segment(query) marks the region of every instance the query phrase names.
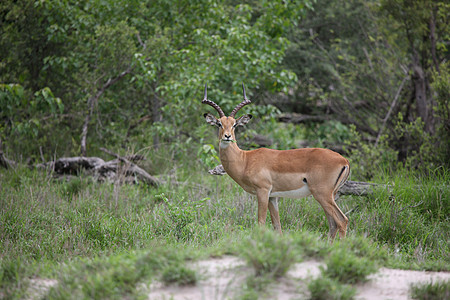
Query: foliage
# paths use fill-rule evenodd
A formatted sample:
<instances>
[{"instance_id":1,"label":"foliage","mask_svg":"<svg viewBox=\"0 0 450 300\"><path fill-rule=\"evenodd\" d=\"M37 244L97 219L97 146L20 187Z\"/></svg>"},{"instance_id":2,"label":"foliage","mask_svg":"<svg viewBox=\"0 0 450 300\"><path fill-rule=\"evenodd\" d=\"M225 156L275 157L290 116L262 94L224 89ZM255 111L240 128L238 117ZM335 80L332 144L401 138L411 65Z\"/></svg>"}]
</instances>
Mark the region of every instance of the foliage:
<instances>
[{"instance_id":1,"label":"foliage","mask_svg":"<svg viewBox=\"0 0 450 300\"><path fill-rule=\"evenodd\" d=\"M268 288L273 281L273 277L268 274L265 274L260 276L248 276L245 282L242 287L242 291L237 295L239 296L235 298L246 300L254 300L261 299L263 294L265 299L270 297L270 293L268 293Z\"/></svg>"},{"instance_id":2,"label":"foliage","mask_svg":"<svg viewBox=\"0 0 450 300\"><path fill-rule=\"evenodd\" d=\"M248 238L243 244L239 254L253 267L256 276L260 276L265 275L277 278L285 274L289 268L298 258L298 254L293 247L292 242L287 238L285 238L272 231L261 229L263 230L256 230L253 236Z\"/></svg>"},{"instance_id":3,"label":"foliage","mask_svg":"<svg viewBox=\"0 0 450 300\"><path fill-rule=\"evenodd\" d=\"M349 158L351 169L351 175L353 180L371 180L375 175L380 173L380 169L382 169L386 166L389 166L393 171L398 169L400 166L398 162L398 152L389 147L386 135L381 136L379 144L376 146L373 144L364 142L364 139L361 133L357 132L355 126L350 126L351 137L345 141L345 148L349 153Z\"/></svg>"},{"instance_id":4,"label":"foliage","mask_svg":"<svg viewBox=\"0 0 450 300\"><path fill-rule=\"evenodd\" d=\"M325 276L311 280L308 284L308 289L310 293L310 299L315 300L324 300L328 299L339 300L348 300L353 299L356 293L356 289L348 285L343 284L336 280Z\"/></svg>"},{"instance_id":5,"label":"foliage","mask_svg":"<svg viewBox=\"0 0 450 300\"><path fill-rule=\"evenodd\" d=\"M321 259L325 257L328 252L329 248L327 244L321 239L316 235L306 231L294 234L294 241L295 247L301 249L301 253L302 257Z\"/></svg>"},{"instance_id":6,"label":"foliage","mask_svg":"<svg viewBox=\"0 0 450 300\"><path fill-rule=\"evenodd\" d=\"M24 290L27 288L28 284L24 279L26 275L25 264L21 260L21 258L17 258L13 259L7 258L9 259L0 259L0 291L4 291L0 293L5 299L12 298L10 299L23 297Z\"/></svg>"},{"instance_id":7,"label":"foliage","mask_svg":"<svg viewBox=\"0 0 450 300\"><path fill-rule=\"evenodd\" d=\"M208 169L212 169L217 166L220 162L217 151L216 151L214 146L211 144L206 144L204 145L198 149L197 155L200 160Z\"/></svg>"},{"instance_id":8,"label":"foliage","mask_svg":"<svg viewBox=\"0 0 450 300\"><path fill-rule=\"evenodd\" d=\"M184 266L176 265L178 266L170 266L166 268L162 271L162 281L167 284L189 285L194 285L197 281L197 274L192 270Z\"/></svg>"},{"instance_id":9,"label":"foliage","mask_svg":"<svg viewBox=\"0 0 450 300\"><path fill-rule=\"evenodd\" d=\"M435 115L438 125L435 133L432 137L433 144L435 145L436 149L430 153L428 159L432 159L437 164L446 168L450 168L450 124L448 120L450 120L450 87L448 83L450 80L450 63L448 62L441 66L440 72L433 72L433 81L432 86L436 94L436 102L437 104L434 108Z\"/></svg>"},{"instance_id":10,"label":"foliage","mask_svg":"<svg viewBox=\"0 0 450 300\"><path fill-rule=\"evenodd\" d=\"M75 262L59 271L58 284L50 289L47 298L52 299L106 298L110 299L137 298L143 291L137 288L137 284L141 283L158 276L161 270L163 281L172 282L176 280L183 282L196 277L184 265L185 252L174 249L164 249L162 245L155 244L149 252L119 254L103 258L96 258L89 260ZM174 270L184 270L183 272L175 273ZM177 273L180 277L175 277Z\"/></svg>"},{"instance_id":11,"label":"foliage","mask_svg":"<svg viewBox=\"0 0 450 300\"><path fill-rule=\"evenodd\" d=\"M449 181L448 174L439 169L425 176L409 170L393 173L386 167L384 174L379 174L375 181L390 184L390 189L379 189L366 198L356 197L341 197L339 205L350 219L348 236L343 242L337 241L330 247L326 241L328 224L321 208L314 199L282 200L279 204L283 236L276 234L269 228L255 231L257 204L227 177L218 178L205 174L202 167L195 169L178 169L172 176L178 184L167 183L157 188L152 187L103 184L84 179L76 180L72 183L55 181L45 172L27 169L1 170L0 175L0 223L0 251L2 255L2 292L8 287L10 295L22 295L28 277L49 277L48 267L71 265L75 270L57 272L62 285L55 287L55 297L66 290L76 296L81 294L77 282L93 293L101 291L103 281L113 288L117 286L116 295L123 298L133 290L137 279L125 273L143 272L151 278L159 279L164 269L174 266L183 266L182 261L189 257L178 248L192 247L199 253L206 249L216 255L227 253L243 256L255 269L258 278L248 279L242 293L248 296L265 292L265 280L284 274L301 257L327 258L336 252L348 255L343 258L336 254L335 262L337 266L348 258L352 267L347 273L357 272L364 259L379 265L422 270L449 270L448 250L448 189L443 183ZM109 265L109 255L111 260L124 261L122 281L114 282L112 275L123 268L120 263L115 267ZM144 252L131 260L121 256L134 251ZM84 279L94 277L93 269L100 275L84 285ZM93 265L96 260L103 260L99 267ZM184 272L176 269L170 272L176 274ZM191 178L199 178L195 183Z\"/></svg>"},{"instance_id":12,"label":"foliage","mask_svg":"<svg viewBox=\"0 0 450 300\"><path fill-rule=\"evenodd\" d=\"M450 281L441 281L427 283L415 284L411 285L410 290L410 295L412 299L423 300L429 300L448 299L450 296Z\"/></svg>"},{"instance_id":13,"label":"foliage","mask_svg":"<svg viewBox=\"0 0 450 300\"><path fill-rule=\"evenodd\" d=\"M57 273L60 285L51 290L49 298L92 298L101 294L114 299L139 297L136 285L164 271L169 278L194 278L183 264L185 257L177 246L215 247L217 253L243 253L258 275L247 279L245 297L258 297L268 281L284 274L300 255L318 258L329 257L330 265L349 259L350 273L358 274L363 258L395 267L449 271L449 149L449 105L448 22L449 5L443 1L364 0L340 1L249 1L245 2L204 0L136 1L45 1L7 0L0 2L0 147L7 157L32 163L80 153L81 126L88 120L88 155L99 155L99 145L122 153L137 149L147 157L145 168L164 177L165 183L158 188L97 183L83 177L56 182L50 173L19 165L18 169L0 170L0 294L23 299L28 277L41 277L47 265L60 264L68 269ZM311 145L323 147L343 143L352 168L352 179L378 182L386 185L365 198L341 197L339 205L350 218L347 244L330 247L323 241L329 226L321 208L313 198L280 201L280 216L285 236L276 236L269 230L248 234L256 225L257 204L228 177L208 177L203 170L217 165L216 133L204 123L200 111L211 109L199 103L205 82L209 89L208 95L228 112L242 99L241 84L245 83L252 104L245 109L257 117L240 136L244 145L257 133L272 139L274 149L296 148L308 139ZM295 125L276 122L279 112L291 112L326 115L327 122ZM327 276L312 284L315 291L335 289L334 297L351 297L353 292ZM133 255L133 251L150 248L144 255ZM163 248L153 243L166 242Z\"/></svg>"},{"instance_id":14,"label":"foliage","mask_svg":"<svg viewBox=\"0 0 450 300\"><path fill-rule=\"evenodd\" d=\"M327 277L335 279L342 283L353 284L361 282L367 281L367 276L377 271L374 261L373 261L368 258L360 258L350 253L344 249L336 249L331 252L329 256L326 260L326 268L322 270L322 274Z\"/></svg>"},{"instance_id":15,"label":"foliage","mask_svg":"<svg viewBox=\"0 0 450 300\"><path fill-rule=\"evenodd\" d=\"M377 271L377 262L381 262L385 261L387 257L387 253L377 247L376 243L372 243L359 236L351 236L342 242L338 242L328 249L329 254L325 257L326 267L321 267L321 276L308 282L308 287L311 299L353 299L357 291L349 284L356 284L367 280L367 276Z\"/></svg>"},{"instance_id":16,"label":"foliage","mask_svg":"<svg viewBox=\"0 0 450 300\"><path fill-rule=\"evenodd\" d=\"M143 132L146 128L140 125L152 125L153 141L157 146L163 141L170 141L181 132L189 132L188 136L199 137L189 130L201 120L190 117L196 115L200 107L199 95L201 88L206 81L210 87L210 94L219 101L226 111L230 110L241 97L237 92L242 82L246 83L250 97L253 90L263 89L273 91L285 90L296 81L295 74L280 67L288 43L283 34L302 16L306 6L310 6L309 0L289 1L270 1L260 2L256 5L242 4L236 6L231 2L175 0L151 2L94 1L73 3L64 1L39 1L31 3L24 1L5 1L0 8L3 23L1 45L3 58L0 82L20 83L26 92L31 94L48 86L64 105L65 121L69 129L65 135L71 139L67 149L62 146L56 151L67 151L79 145L79 135L84 116L95 111L89 124L98 128L88 133L89 151L93 151L94 145L110 143L116 145ZM24 154L37 153L32 144L27 143L28 149L18 149ZM14 114L21 110L24 106L12 107ZM48 129L47 140L51 139L52 131ZM120 77L123 71L130 75ZM29 56L33 52L38 55Z\"/></svg>"},{"instance_id":17,"label":"foliage","mask_svg":"<svg viewBox=\"0 0 450 300\"><path fill-rule=\"evenodd\" d=\"M285 64L298 75L298 83L290 93L276 98L293 111L308 114L329 114L330 119L337 120L346 125L352 125L364 140L359 142L357 148L364 152L360 144L364 147L379 146L379 140L384 138L387 148L381 146L379 152L398 152L398 160L414 168L421 167L434 168L438 165L446 164L448 154L446 144L442 139L449 132L440 130L438 135L435 130L447 123L442 115L447 109L440 106L437 93L439 82L445 82L446 57L448 53L445 41L449 34L448 25L448 5L443 1L416 2L397 0L367 1L353 0L344 3L326 0L317 1L314 11L309 11L296 28L290 31L288 37L292 43L286 53ZM419 143L415 136L402 136L397 133L418 121L419 117L423 121L424 144ZM368 155L361 159L369 161L373 158ZM398 114L402 114L402 119L395 118ZM311 130L313 138L317 130ZM408 160L409 155L416 158Z\"/></svg>"},{"instance_id":18,"label":"foliage","mask_svg":"<svg viewBox=\"0 0 450 300\"><path fill-rule=\"evenodd\" d=\"M29 145L28 141L33 140L46 149L51 149L56 147L59 140L54 141L48 140L45 132L57 125L61 120L61 115L64 110L64 106L60 98L54 96L50 88L46 87L37 91L32 95L19 84L0 84L0 140L4 141L6 148L12 150L21 151L25 145Z\"/></svg>"}]
</instances>

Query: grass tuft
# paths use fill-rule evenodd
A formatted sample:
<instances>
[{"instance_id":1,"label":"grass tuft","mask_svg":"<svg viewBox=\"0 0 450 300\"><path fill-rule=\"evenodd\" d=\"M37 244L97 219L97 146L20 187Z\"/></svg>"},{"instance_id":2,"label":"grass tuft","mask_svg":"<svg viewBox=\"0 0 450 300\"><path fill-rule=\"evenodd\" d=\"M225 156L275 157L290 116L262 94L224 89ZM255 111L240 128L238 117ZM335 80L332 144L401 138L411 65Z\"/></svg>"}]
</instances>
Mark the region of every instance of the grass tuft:
<instances>
[{"instance_id":1,"label":"grass tuft","mask_svg":"<svg viewBox=\"0 0 450 300\"><path fill-rule=\"evenodd\" d=\"M361 258L343 248L339 248L332 251L332 252L326 260L326 268L322 268L322 273L326 276L337 280L342 283L354 284L367 281L367 276L378 271L374 261L366 258Z\"/></svg>"},{"instance_id":2,"label":"grass tuft","mask_svg":"<svg viewBox=\"0 0 450 300\"><path fill-rule=\"evenodd\" d=\"M310 293L310 299L315 300L349 300L354 299L357 290L348 285L343 284L336 280L328 277L324 276L310 281L308 285L308 289Z\"/></svg>"},{"instance_id":3,"label":"grass tuft","mask_svg":"<svg viewBox=\"0 0 450 300\"><path fill-rule=\"evenodd\" d=\"M445 281L441 281L426 283L415 284L411 285L410 290L410 294L412 299L423 300L433 300L450 299L450 281L449 280Z\"/></svg>"},{"instance_id":4,"label":"grass tuft","mask_svg":"<svg viewBox=\"0 0 450 300\"><path fill-rule=\"evenodd\" d=\"M188 285L194 285L197 283L198 279L197 273L193 270L186 267L182 265L171 265L164 269L163 268L161 280L166 284L175 284L183 286Z\"/></svg>"},{"instance_id":5,"label":"grass tuft","mask_svg":"<svg viewBox=\"0 0 450 300\"><path fill-rule=\"evenodd\" d=\"M288 237L280 235L272 230L260 229L254 230L253 234L245 240L240 249L240 255L247 261L249 265L253 267L256 276L268 275L276 278L285 274L291 265L299 259L299 255L293 246L292 240Z\"/></svg>"}]
</instances>

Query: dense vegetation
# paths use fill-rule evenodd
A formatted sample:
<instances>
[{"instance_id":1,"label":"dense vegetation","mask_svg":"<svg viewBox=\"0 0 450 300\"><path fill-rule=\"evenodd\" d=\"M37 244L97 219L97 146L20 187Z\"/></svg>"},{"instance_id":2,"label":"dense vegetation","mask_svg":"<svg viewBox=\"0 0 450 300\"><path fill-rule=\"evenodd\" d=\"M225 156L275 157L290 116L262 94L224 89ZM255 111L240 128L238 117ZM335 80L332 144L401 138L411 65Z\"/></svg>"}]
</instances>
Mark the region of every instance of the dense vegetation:
<instances>
[{"instance_id":1,"label":"dense vegetation","mask_svg":"<svg viewBox=\"0 0 450 300\"><path fill-rule=\"evenodd\" d=\"M443 1L379 0L333 1L329 0L267 1L213 1L209 0L137 1L47 1L7 0L0 3L0 156L18 162L13 168L0 158L0 296L23 298L30 277L58 278L60 286L49 291L48 298L129 297L139 295L135 284L162 274L161 280L195 282L198 278L181 262L210 254L239 253L255 268L255 274L282 276L291 263L309 255L325 258L329 266L323 281L311 282L309 289L319 297L331 287L350 299L354 293L347 285L364 276L359 273L369 258L382 265L416 269L449 270L450 194L450 66L448 61L450 5ZM208 95L228 113L242 99L241 84L245 83L252 104L243 109L256 117L237 136L241 148L255 148L259 134L270 140L269 147L280 149L296 148L303 145L335 148L351 160L352 179L389 185L366 197L342 196L339 205L349 217L349 243L331 247L323 242L327 228L326 218L314 199L282 200L280 207L281 225L287 234L283 238L253 231L256 225L256 202L227 177L212 177L205 172L218 164L215 132L204 121L202 113L212 109L200 104L204 83L208 84ZM140 153L147 159L139 165L162 180L161 186L126 185L119 182L99 183L85 174L68 180L55 180L51 170L34 169L35 164L66 156L106 156L100 146L123 155ZM309 116L303 123L281 123L280 114ZM250 244L272 245L274 240L280 247L245 253ZM249 297L263 283L249 280L242 292ZM347 261L349 279L340 277L341 261ZM285 257L282 265L261 262L270 257ZM350 246L349 256L340 258ZM92 282L80 290L81 282ZM147 250L156 249L152 258ZM448 291L448 284L437 288ZM101 275L94 278L89 270Z\"/></svg>"}]
</instances>

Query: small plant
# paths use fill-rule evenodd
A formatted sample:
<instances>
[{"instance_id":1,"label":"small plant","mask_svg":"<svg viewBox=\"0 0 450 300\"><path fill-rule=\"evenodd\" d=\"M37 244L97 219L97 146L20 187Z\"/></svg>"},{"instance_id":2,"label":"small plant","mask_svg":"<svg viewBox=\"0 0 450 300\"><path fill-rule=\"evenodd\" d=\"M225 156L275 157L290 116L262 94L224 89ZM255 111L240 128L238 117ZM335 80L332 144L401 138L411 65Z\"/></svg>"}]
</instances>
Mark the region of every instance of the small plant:
<instances>
[{"instance_id":1,"label":"small plant","mask_svg":"<svg viewBox=\"0 0 450 300\"><path fill-rule=\"evenodd\" d=\"M3 295L6 299L11 297L11 299L15 298L19 298L20 294L26 289L26 285L21 279L24 275L26 271L23 262L19 259L6 260L0 260L0 299Z\"/></svg>"},{"instance_id":2,"label":"small plant","mask_svg":"<svg viewBox=\"0 0 450 300\"><path fill-rule=\"evenodd\" d=\"M82 192L88 185L88 184L87 180L82 178L83 177L73 177L67 181L62 183L60 189L62 196L65 196L68 200L72 200L73 197L76 196Z\"/></svg>"},{"instance_id":3,"label":"small plant","mask_svg":"<svg viewBox=\"0 0 450 300\"><path fill-rule=\"evenodd\" d=\"M162 273L162 281L167 284L190 285L195 285L198 279L197 273L193 270L190 269L185 266L181 265L171 265L164 269Z\"/></svg>"},{"instance_id":4,"label":"small plant","mask_svg":"<svg viewBox=\"0 0 450 300\"><path fill-rule=\"evenodd\" d=\"M162 199L166 204L169 212L162 211L160 212L162 218L167 221L167 224L175 236L179 240L188 240L192 237L192 232L190 224L194 222L198 209L202 208L202 207L207 199L202 199L198 201L186 201L183 199L180 200L178 204L174 203L167 198L164 194L156 195L156 198ZM168 216L169 220L167 220Z\"/></svg>"},{"instance_id":5,"label":"small plant","mask_svg":"<svg viewBox=\"0 0 450 300\"><path fill-rule=\"evenodd\" d=\"M202 163L208 168L211 169L215 167L220 164L220 159L219 159L217 151L215 149L214 145L210 144L206 144L199 147L197 154L197 156Z\"/></svg>"},{"instance_id":6,"label":"small plant","mask_svg":"<svg viewBox=\"0 0 450 300\"><path fill-rule=\"evenodd\" d=\"M239 297L236 299L249 300L254 300L261 299L262 293L267 297L267 288L273 280L273 278L269 276L256 276L250 275L246 279L242 292L237 295Z\"/></svg>"},{"instance_id":7,"label":"small plant","mask_svg":"<svg viewBox=\"0 0 450 300\"><path fill-rule=\"evenodd\" d=\"M308 284L308 288L310 292L310 299L315 300L347 300L354 299L355 293L356 295L356 290L350 286L343 284L336 280L328 277L324 276L313 280Z\"/></svg>"},{"instance_id":8,"label":"small plant","mask_svg":"<svg viewBox=\"0 0 450 300\"><path fill-rule=\"evenodd\" d=\"M379 244L361 236L351 236L343 240L339 241L335 244L331 251L336 248L337 249L341 248L345 249L360 258L366 258L372 261L386 261L388 258L388 254L385 248L379 246Z\"/></svg>"},{"instance_id":9,"label":"small plant","mask_svg":"<svg viewBox=\"0 0 450 300\"><path fill-rule=\"evenodd\" d=\"M296 247L300 248L303 257L318 258L322 258L328 253L329 249L329 244L324 241L320 239L320 237L307 231L302 231L304 232L295 233L294 238L294 243Z\"/></svg>"},{"instance_id":10,"label":"small plant","mask_svg":"<svg viewBox=\"0 0 450 300\"><path fill-rule=\"evenodd\" d=\"M365 258L359 258L352 253L342 248L334 250L326 260L326 269L322 267L322 273L326 276L337 280L342 283L352 284L366 281L369 274L375 273L377 269L373 261Z\"/></svg>"},{"instance_id":11,"label":"small plant","mask_svg":"<svg viewBox=\"0 0 450 300\"><path fill-rule=\"evenodd\" d=\"M449 280L445 281L416 284L411 285L410 290L410 294L412 299L425 300L431 300L450 299L450 281Z\"/></svg>"},{"instance_id":12,"label":"small plant","mask_svg":"<svg viewBox=\"0 0 450 300\"><path fill-rule=\"evenodd\" d=\"M278 234L271 230L257 229L254 234L245 241L242 246L241 253L242 257L254 268L256 276L266 275L270 275L274 277L279 277L285 274L291 265L296 261L297 261L298 255L293 246L291 240Z\"/></svg>"}]
</instances>

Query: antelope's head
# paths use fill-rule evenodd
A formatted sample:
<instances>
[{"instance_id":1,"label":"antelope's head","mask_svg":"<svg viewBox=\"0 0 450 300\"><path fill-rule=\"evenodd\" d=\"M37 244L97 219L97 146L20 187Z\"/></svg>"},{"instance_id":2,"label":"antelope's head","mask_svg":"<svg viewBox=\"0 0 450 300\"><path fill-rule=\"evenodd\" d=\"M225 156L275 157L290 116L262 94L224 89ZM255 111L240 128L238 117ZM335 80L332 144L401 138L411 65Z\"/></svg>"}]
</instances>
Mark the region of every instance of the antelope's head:
<instances>
[{"instance_id":1,"label":"antelope's head","mask_svg":"<svg viewBox=\"0 0 450 300\"><path fill-rule=\"evenodd\" d=\"M235 133L235 129L239 126L243 126L249 122L252 117L250 114L246 114L236 119L235 116L240 109L246 105L251 103L251 101L247 99L244 85L242 85L243 91L244 100L232 110L231 114L227 118L220 107L220 106L213 102L207 99L207 85L205 84L204 98L201 103L207 104L213 107L219 114L219 119L209 113L205 113L204 116L207 122L208 123L219 128L219 132L220 148L226 148L231 142L236 142Z\"/></svg>"}]
</instances>

